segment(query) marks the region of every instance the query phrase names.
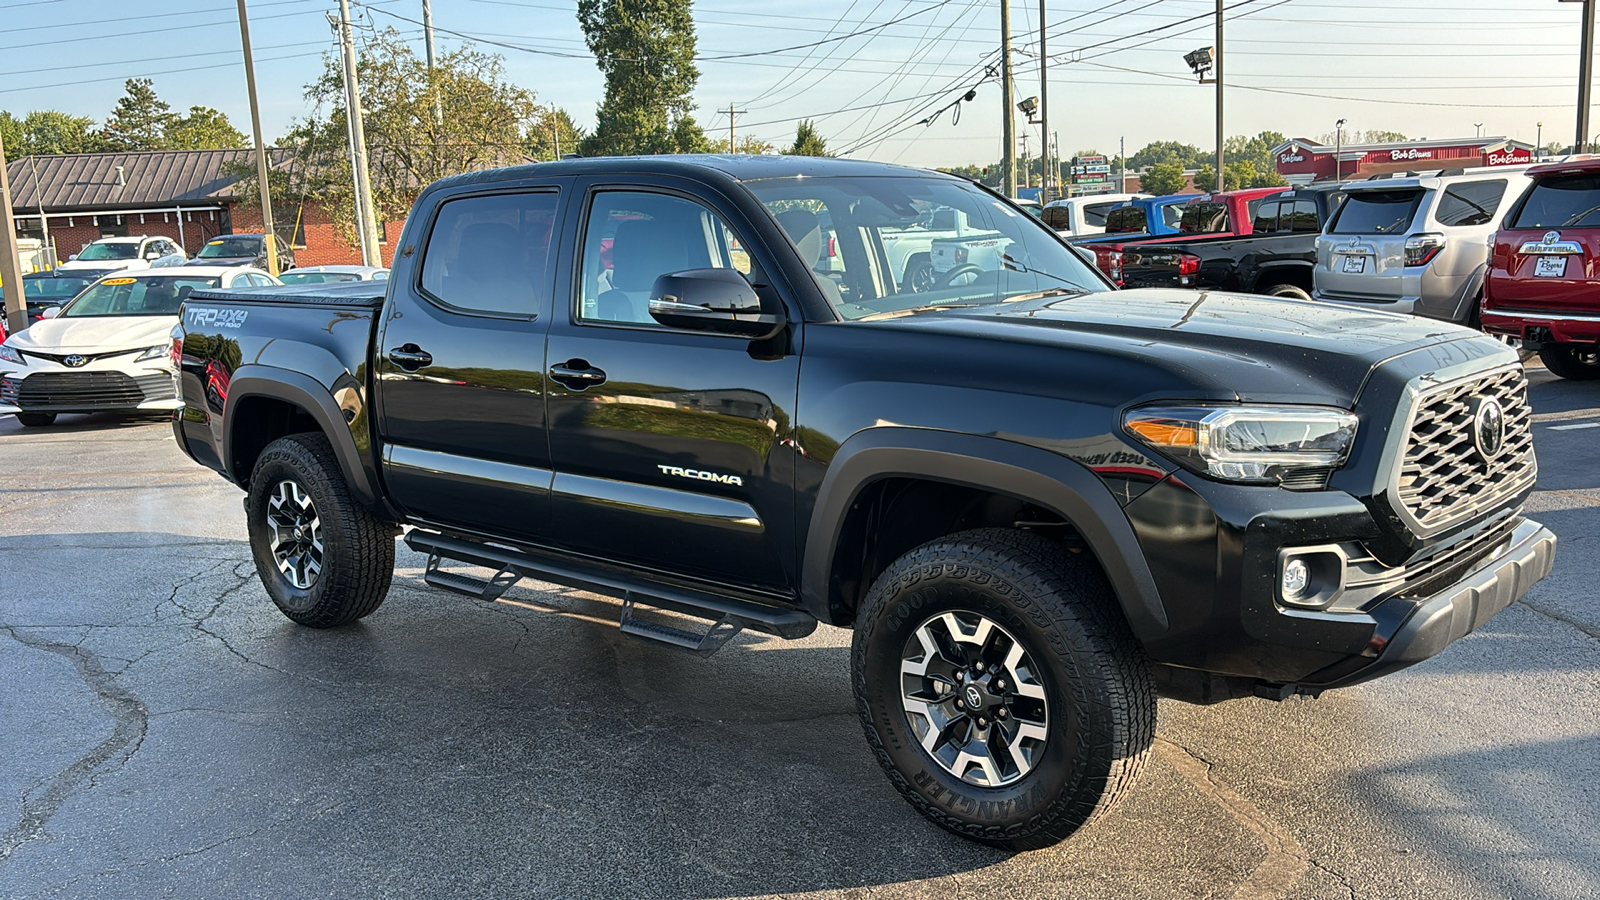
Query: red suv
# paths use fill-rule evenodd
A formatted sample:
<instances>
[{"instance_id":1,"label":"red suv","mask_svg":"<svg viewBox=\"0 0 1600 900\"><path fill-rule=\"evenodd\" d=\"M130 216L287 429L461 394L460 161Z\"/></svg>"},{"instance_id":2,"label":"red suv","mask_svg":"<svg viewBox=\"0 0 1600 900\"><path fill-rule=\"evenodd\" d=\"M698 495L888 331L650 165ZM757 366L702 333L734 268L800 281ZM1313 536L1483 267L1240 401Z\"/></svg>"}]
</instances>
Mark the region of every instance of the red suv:
<instances>
[{"instance_id":1,"label":"red suv","mask_svg":"<svg viewBox=\"0 0 1600 900\"><path fill-rule=\"evenodd\" d=\"M1481 322L1487 332L1521 338L1526 349L1537 351L1549 371L1568 379L1600 379L1600 162L1599 158L1537 166L1526 171L1534 183L1508 211L1498 231L1490 237L1491 251L1483 295Z\"/></svg>"}]
</instances>

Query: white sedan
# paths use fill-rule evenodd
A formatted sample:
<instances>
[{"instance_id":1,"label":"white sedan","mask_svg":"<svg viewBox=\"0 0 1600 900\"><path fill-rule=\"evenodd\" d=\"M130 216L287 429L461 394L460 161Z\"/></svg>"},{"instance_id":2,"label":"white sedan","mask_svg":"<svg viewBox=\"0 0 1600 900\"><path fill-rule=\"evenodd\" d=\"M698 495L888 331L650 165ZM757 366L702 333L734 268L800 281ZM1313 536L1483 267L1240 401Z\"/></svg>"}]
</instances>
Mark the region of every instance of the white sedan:
<instances>
[{"instance_id":1,"label":"white sedan","mask_svg":"<svg viewBox=\"0 0 1600 900\"><path fill-rule=\"evenodd\" d=\"M143 269L183 264L188 256L173 240L160 236L141 236L103 238L92 243L57 267L59 271L106 269Z\"/></svg>"},{"instance_id":2,"label":"white sedan","mask_svg":"<svg viewBox=\"0 0 1600 900\"><path fill-rule=\"evenodd\" d=\"M23 426L51 425L59 413L117 412L124 413L169 411L181 407L174 388L171 334L183 299L196 290L276 285L280 283L267 273L247 267L187 267L117 272L102 278L64 306L45 310L45 318L0 344L0 414L14 414Z\"/></svg>"},{"instance_id":3,"label":"white sedan","mask_svg":"<svg viewBox=\"0 0 1600 900\"><path fill-rule=\"evenodd\" d=\"M389 274L389 269L369 266L331 264L318 266L300 267L284 273L279 276L283 284L335 283L340 282L386 280Z\"/></svg>"}]
</instances>

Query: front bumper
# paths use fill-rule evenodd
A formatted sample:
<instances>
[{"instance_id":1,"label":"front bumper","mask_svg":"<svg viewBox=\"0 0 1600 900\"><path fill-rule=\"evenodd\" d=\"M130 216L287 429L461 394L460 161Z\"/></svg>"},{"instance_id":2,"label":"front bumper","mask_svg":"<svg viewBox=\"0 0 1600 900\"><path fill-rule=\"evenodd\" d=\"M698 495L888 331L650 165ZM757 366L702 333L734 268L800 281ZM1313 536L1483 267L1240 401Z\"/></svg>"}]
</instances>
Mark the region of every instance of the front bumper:
<instances>
[{"instance_id":1,"label":"front bumper","mask_svg":"<svg viewBox=\"0 0 1600 900\"><path fill-rule=\"evenodd\" d=\"M1433 657L1454 642L1476 630L1495 615L1527 594L1534 585L1549 575L1555 559L1557 537L1538 522L1523 520L1513 532L1509 546L1493 553L1454 584L1425 598L1391 598L1369 612L1381 623L1394 623L1375 631L1365 654L1304 678L1299 682L1302 687L1317 689L1348 686L1368 681Z\"/></svg>"},{"instance_id":2,"label":"front bumper","mask_svg":"<svg viewBox=\"0 0 1600 900\"><path fill-rule=\"evenodd\" d=\"M58 413L129 412L164 412L180 408L171 372L159 366L92 362L85 367L71 368L31 358L28 366L0 370L0 415L22 412Z\"/></svg>"}]
</instances>

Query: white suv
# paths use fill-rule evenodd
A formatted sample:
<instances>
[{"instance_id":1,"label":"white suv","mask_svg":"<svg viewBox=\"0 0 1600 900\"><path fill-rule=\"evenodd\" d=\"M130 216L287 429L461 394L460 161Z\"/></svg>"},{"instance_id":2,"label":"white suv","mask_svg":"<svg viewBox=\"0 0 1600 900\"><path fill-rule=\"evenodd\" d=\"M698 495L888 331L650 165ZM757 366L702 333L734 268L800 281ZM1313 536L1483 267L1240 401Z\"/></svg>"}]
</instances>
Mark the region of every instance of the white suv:
<instances>
[{"instance_id":1,"label":"white suv","mask_svg":"<svg viewBox=\"0 0 1600 900\"><path fill-rule=\"evenodd\" d=\"M165 236L139 236L103 238L88 245L78 254L71 256L69 261L58 266L59 270L92 269L100 270L135 269L181 265L187 258L186 253L172 240Z\"/></svg>"},{"instance_id":2,"label":"white suv","mask_svg":"<svg viewBox=\"0 0 1600 900\"><path fill-rule=\"evenodd\" d=\"M1378 179L1346 185L1347 198L1317 241L1313 298L1342 304L1413 314L1464 324L1475 324L1488 261L1487 238L1529 184L1525 166L1473 168L1446 175Z\"/></svg>"}]
</instances>

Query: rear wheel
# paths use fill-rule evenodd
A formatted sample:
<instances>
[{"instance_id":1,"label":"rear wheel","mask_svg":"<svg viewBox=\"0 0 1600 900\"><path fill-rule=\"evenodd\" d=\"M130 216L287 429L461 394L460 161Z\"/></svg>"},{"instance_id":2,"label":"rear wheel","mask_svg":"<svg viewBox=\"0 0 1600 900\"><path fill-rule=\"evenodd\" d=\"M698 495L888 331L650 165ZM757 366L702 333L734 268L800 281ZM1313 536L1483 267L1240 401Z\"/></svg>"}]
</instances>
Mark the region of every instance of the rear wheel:
<instances>
[{"instance_id":1,"label":"rear wheel","mask_svg":"<svg viewBox=\"0 0 1600 900\"><path fill-rule=\"evenodd\" d=\"M297 434L278 439L264 449L253 470L246 506L249 536L258 574L270 597L287 618L305 626L323 628L345 624L373 613L386 598L394 567L394 526L376 517L352 498L327 438L319 434Z\"/></svg>"},{"instance_id":2,"label":"rear wheel","mask_svg":"<svg viewBox=\"0 0 1600 900\"><path fill-rule=\"evenodd\" d=\"M870 746L892 783L920 813L941 827L972 840L1016 850L1051 846L1106 812L1132 785L1144 764L1154 736L1156 705L1145 657L1115 605L1109 583L1097 568L1067 559L1060 547L1038 536L1003 528L959 533L918 547L897 560L876 580L860 611L853 646L853 680L859 711Z\"/></svg>"},{"instance_id":3,"label":"rear wheel","mask_svg":"<svg viewBox=\"0 0 1600 900\"><path fill-rule=\"evenodd\" d=\"M1263 293L1269 296L1283 297L1300 300L1310 301L1312 297L1307 291L1300 287L1292 284L1276 284L1265 289Z\"/></svg>"},{"instance_id":4,"label":"rear wheel","mask_svg":"<svg viewBox=\"0 0 1600 900\"><path fill-rule=\"evenodd\" d=\"M56 413L24 412L15 413L17 421L24 427L41 427L48 426L54 423L56 419Z\"/></svg>"},{"instance_id":5,"label":"rear wheel","mask_svg":"<svg viewBox=\"0 0 1600 900\"><path fill-rule=\"evenodd\" d=\"M1542 349L1537 353L1547 369L1561 378L1575 380L1591 380L1600 378L1600 346L1590 345L1581 346L1567 345L1554 345Z\"/></svg>"}]
</instances>

